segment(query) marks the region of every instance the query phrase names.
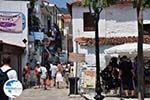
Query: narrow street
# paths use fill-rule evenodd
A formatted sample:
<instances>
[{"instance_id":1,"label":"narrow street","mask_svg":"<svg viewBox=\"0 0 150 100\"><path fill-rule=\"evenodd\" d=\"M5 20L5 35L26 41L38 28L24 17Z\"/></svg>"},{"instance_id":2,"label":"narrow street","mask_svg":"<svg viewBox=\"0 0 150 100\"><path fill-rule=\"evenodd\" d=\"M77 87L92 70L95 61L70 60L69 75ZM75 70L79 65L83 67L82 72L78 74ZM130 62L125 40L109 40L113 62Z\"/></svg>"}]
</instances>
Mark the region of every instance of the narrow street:
<instances>
[{"instance_id":1,"label":"narrow street","mask_svg":"<svg viewBox=\"0 0 150 100\"><path fill-rule=\"evenodd\" d=\"M21 95L21 96L18 97L14 100L86 100L82 97L77 95L73 95L69 96L68 97L69 89L63 89L51 88L48 90L40 89L36 89L33 88L29 89L25 89Z\"/></svg>"}]
</instances>

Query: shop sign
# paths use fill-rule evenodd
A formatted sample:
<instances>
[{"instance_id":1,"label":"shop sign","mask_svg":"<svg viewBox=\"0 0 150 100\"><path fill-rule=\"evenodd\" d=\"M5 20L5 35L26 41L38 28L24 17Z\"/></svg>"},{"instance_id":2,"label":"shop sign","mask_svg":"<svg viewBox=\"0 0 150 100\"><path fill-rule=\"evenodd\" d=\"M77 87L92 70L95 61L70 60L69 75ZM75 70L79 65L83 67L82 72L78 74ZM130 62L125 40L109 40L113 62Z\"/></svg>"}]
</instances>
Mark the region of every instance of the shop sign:
<instances>
[{"instance_id":1,"label":"shop sign","mask_svg":"<svg viewBox=\"0 0 150 100\"><path fill-rule=\"evenodd\" d=\"M2 12L1 10L0 15L0 31L3 32L16 33L20 33L24 30L25 26L25 18L24 14L23 14L19 12Z\"/></svg>"},{"instance_id":2,"label":"shop sign","mask_svg":"<svg viewBox=\"0 0 150 100\"><path fill-rule=\"evenodd\" d=\"M89 70L84 70L83 74L82 78L83 76L83 85L82 83L83 87L84 88L95 88L96 74L96 70L92 70L88 69Z\"/></svg>"},{"instance_id":3,"label":"shop sign","mask_svg":"<svg viewBox=\"0 0 150 100\"><path fill-rule=\"evenodd\" d=\"M31 35L33 35L35 40L41 40L41 42L44 38L44 33L42 32L31 32Z\"/></svg>"},{"instance_id":4,"label":"shop sign","mask_svg":"<svg viewBox=\"0 0 150 100\"><path fill-rule=\"evenodd\" d=\"M75 53L69 53L69 61L78 62L84 62L85 60L85 54Z\"/></svg>"}]
</instances>

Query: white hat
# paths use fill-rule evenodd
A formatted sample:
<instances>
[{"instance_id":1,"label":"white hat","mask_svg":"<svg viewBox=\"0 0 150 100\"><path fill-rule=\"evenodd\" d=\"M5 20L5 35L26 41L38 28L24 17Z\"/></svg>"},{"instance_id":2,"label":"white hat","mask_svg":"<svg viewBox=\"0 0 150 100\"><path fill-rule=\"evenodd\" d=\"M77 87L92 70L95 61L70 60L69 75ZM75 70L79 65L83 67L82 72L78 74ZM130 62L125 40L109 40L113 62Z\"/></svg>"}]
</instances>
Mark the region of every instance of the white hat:
<instances>
[{"instance_id":1,"label":"white hat","mask_svg":"<svg viewBox=\"0 0 150 100\"><path fill-rule=\"evenodd\" d=\"M37 60L37 64L40 64L39 60L38 62Z\"/></svg>"}]
</instances>

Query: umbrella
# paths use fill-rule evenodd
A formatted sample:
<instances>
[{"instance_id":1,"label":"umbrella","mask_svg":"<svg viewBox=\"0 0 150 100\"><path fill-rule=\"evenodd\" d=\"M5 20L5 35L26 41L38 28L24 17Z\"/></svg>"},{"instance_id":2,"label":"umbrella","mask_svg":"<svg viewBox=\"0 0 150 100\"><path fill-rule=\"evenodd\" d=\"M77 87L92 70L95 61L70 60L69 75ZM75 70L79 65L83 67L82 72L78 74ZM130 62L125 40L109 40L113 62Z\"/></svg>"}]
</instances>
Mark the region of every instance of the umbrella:
<instances>
[{"instance_id":1,"label":"umbrella","mask_svg":"<svg viewBox=\"0 0 150 100\"><path fill-rule=\"evenodd\" d=\"M137 43L127 43L125 44L114 46L104 50L104 53L107 54L114 54L127 55L132 55L137 54ZM144 54L148 54L146 53L150 52L150 44L143 44L143 50Z\"/></svg>"}]
</instances>

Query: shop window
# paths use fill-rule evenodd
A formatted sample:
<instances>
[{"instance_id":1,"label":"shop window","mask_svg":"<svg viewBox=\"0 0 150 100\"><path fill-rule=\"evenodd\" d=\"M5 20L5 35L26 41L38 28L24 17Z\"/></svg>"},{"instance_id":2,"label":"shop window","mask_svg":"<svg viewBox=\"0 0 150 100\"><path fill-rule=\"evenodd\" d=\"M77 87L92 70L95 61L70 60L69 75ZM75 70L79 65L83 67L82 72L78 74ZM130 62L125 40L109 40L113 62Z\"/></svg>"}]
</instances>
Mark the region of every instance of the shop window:
<instances>
[{"instance_id":1,"label":"shop window","mask_svg":"<svg viewBox=\"0 0 150 100\"><path fill-rule=\"evenodd\" d=\"M150 24L143 24L144 30L144 35L150 35Z\"/></svg>"},{"instance_id":2,"label":"shop window","mask_svg":"<svg viewBox=\"0 0 150 100\"><path fill-rule=\"evenodd\" d=\"M92 16L89 12L85 12L84 14L83 12L84 22L84 31L95 31L95 29L94 20Z\"/></svg>"}]
</instances>

